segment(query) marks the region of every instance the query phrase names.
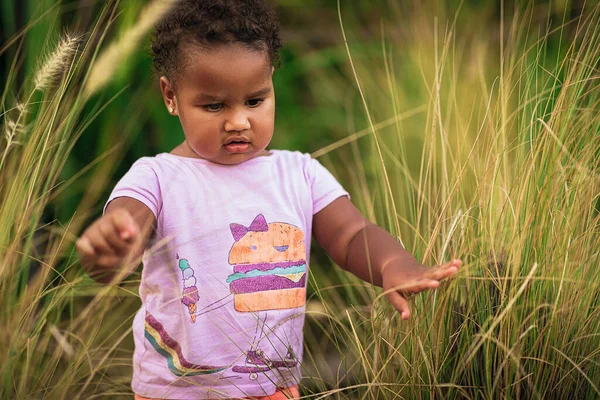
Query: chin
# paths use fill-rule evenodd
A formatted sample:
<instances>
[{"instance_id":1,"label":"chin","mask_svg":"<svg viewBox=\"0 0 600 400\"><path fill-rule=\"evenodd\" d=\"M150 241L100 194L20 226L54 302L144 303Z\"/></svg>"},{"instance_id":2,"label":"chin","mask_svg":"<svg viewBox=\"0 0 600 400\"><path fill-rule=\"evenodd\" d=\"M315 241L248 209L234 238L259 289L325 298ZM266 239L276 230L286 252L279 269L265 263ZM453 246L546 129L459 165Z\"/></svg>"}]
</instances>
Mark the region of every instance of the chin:
<instances>
[{"instance_id":1,"label":"chin","mask_svg":"<svg viewBox=\"0 0 600 400\"><path fill-rule=\"evenodd\" d=\"M259 150L253 150L241 153L230 153L225 151L224 155L220 157L218 161L214 161L222 164L231 165L239 164L259 156L263 155L266 149L261 149Z\"/></svg>"},{"instance_id":2,"label":"chin","mask_svg":"<svg viewBox=\"0 0 600 400\"><path fill-rule=\"evenodd\" d=\"M250 154L244 153L240 153L238 154L227 154L226 156L222 156L212 160L213 162L224 165L235 165L240 164L246 161L255 157L257 155L254 153Z\"/></svg>"}]
</instances>

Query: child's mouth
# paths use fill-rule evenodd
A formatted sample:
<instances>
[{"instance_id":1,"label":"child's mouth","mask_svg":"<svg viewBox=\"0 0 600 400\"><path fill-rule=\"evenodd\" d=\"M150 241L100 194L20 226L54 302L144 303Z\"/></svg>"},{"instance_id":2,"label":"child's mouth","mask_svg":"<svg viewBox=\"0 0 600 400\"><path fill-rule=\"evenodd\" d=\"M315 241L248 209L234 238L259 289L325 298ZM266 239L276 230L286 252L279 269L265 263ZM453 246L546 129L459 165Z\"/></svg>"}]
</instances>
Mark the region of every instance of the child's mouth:
<instances>
[{"instance_id":1,"label":"child's mouth","mask_svg":"<svg viewBox=\"0 0 600 400\"><path fill-rule=\"evenodd\" d=\"M249 147L249 143L248 142L238 141L233 141L229 143L228 143L223 146L227 152L232 153L243 153L247 151Z\"/></svg>"}]
</instances>

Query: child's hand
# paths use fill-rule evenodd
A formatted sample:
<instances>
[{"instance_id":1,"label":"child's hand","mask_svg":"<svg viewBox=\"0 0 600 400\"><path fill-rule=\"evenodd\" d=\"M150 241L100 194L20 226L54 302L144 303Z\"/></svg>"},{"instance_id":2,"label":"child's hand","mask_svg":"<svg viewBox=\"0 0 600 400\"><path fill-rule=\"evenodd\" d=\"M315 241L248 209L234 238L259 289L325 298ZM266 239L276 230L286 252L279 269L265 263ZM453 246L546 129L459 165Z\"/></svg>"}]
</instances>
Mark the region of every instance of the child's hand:
<instances>
[{"instance_id":1,"label":"child's hand","mask_svg":"<svg viewBox=\"0 0 600 400\"><path fill-rule=\"evenodd\" d=\"M409 296L428 289L434 289L438 287L441 281L456 273L462 264L461 260L455 259L451 261L435 267L429 268L419 264L408 266L404 266L400 264L390 264L382 271L382 285L386 297L390 302L398 311L404 320L408 319L410 315L410 309L408 301Z\"/></svg>"},{"instance_id":2,"label":"child's hand","mask_svg":"<svg viewBox=\"0 0 600 400\"><path fill-rule=\"evenodd\" d=\"M125 208L117 208L106 214L90 225L76 242L76 246L82 266L92 277L104 275L111 276L121 265L125 258L134 252L141 242L140 228L132 216ZM100 280L106 282L107 278Z\"/></svg>"}]
</instances>

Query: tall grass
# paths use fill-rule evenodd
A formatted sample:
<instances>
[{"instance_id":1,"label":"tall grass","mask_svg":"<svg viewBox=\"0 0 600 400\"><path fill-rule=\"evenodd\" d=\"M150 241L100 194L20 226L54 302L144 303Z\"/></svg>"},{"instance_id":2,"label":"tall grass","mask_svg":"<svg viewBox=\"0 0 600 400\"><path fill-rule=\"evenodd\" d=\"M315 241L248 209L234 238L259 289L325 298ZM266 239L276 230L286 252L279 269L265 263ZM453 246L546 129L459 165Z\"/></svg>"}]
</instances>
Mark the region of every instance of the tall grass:
<instances>
[{"instance_id":1,"label":"tall grass","mask_svg":"<svg viewBox=\"0 0 600 400\"><path fill-rule=\"evenodd\" d=\"M0 353L4 361L0 367L0 397L8 399L55 398L77 398L100 392L107 397L116 390L127 390L129 378L119 375L120 345L126 335L130 319L116 315L117 323L105 324L111 320L105 317L116 303L136 300L125 287L94 287L78 266L76 257L72 253L74 239L81 230L92 204L97 202L99 193L93 184L86 190L80 208L83 218L75 210L66 225L58 221L44 223L44 214L52 200L59 195L65 184L58 179L76 141L110 101L86 107L92 95L110 79L103 56L95 63L96 56L116 14L118 2L106 2L92 29L84 35L63 34L55 47L40 57L38 69L15 94L17 68L27 55L17 51L2 96L2 135L0 143L0 283ZM153 2L137 24L134 38L129 37L110 48L112 61L118 65L140 34L148 31L154 21L164 13L172 2ZM106 180L110 167L96 172L96 183ZM97 73L98 64L109 77ZM14 39L21 41L25 37L21 34Z\"/></svg>"},{"instance_id":2,"label":"tall grass","mask_svg":"<svg viewBox=\"0 0 600 400\"><path fill-rule=\"evenodd\" d=\"M333 116L324 131L346 122L347 137L315 151L314 155L339 176L363 212L392 233L425 264L433 265L457 256L466 262L459 276L436 291L414 297L412 320L403 323L378 291L337 270L325 269L329 261L319 252L312 262L312 293L308 308L303 393L310 398L600 398L598 340L600 335L599 254L600 121L597 66L600 56L599 8L584 8L575 20L561 13L539 16L540 6L501 10L499 24L486 24L489 10L451 9L438 4L436 19L425 5L407 9L391 1L388 21L370 27L379 39L365 44L356 40L343 12L348 4L341 2L341 23L348 45L309 55L284 67L308 70L310 100L346 105L346 113ZM65 36L12 98L24 55L17 50L2 97L2 139L0 143L0 341L0 398L131 398L131 319L139 303L135 277L121 286L98 286L84 275L73 253L73 242L91 216L97 214L101 198L131 136L148 120L147 91L132 87L107 99L95 96L111 79L123 78L124 71L110 70L126 59L164 8L152 2L134 25L102 52L104 42L114 34L121 8L111 0L86 36ZM59 199L72 205L64 187L84 187L81 200L66 212L68 218L46 223L49 206ZM68 167L72 149L93 153L97 158L81 171ZM295 91L296 74L279 77L278 100ZM81 148L78 137L102 134L98 149ZM285 129L297 125L297 109L277 115ZM104 112L111 102L119 103L120 120ZM333 109L323 106L311 122ZM19 35L13 45L23 50Z\"/></svg>"},{"instance_id":3,"label":"tall grass","mask_svg":"<svg viewBox=\"0 0 600 400\"><path fill-rule=\"evenodd\" d=\"M333 145L314 154L325 157L334 148L352 163L350 185L355 201L376 220L387 227L426 264L433 265L458 256L467 262L457 278L435 291L414 297L415 313L409 323L402 322L380 294L345 276L347 296L363 306L348 307L322 274L313 281L322 308L316 310L306 357L322 368L310 381L317 399L331 394L343 398L600 398L600 339L599 252L600 137L599 6L587 8L573 21L560 14L539 20L539 9L532 6L503 11L496 36L474 29L473 36L463 34L467 28L417 14L400 44L385 39L393 34L383 29L381 52L361 61L354 60L350 42L348 51L357 90L354 106L363 106L371 126L349 141L350 149ZM408 97L403 91L415 69L421 72L420 90ZM335 369L326 371L322 353L310 352L311 347L328 349ZM422 110L412 121L405 119L410 110Z\"/></svg>"}]
</instances>

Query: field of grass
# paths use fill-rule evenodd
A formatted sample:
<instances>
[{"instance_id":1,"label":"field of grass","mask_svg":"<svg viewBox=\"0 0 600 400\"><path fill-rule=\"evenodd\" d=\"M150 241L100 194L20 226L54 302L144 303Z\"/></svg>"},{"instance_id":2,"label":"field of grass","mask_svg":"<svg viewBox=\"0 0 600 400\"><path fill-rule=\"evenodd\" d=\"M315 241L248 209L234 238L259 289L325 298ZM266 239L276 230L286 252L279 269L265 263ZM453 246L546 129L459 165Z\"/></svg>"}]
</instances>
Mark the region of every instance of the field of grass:
<instances>
[{"instance_id":1,"label":"field of grass","mask_svg":"<svg viewBox=\"0 0 600 400\"><path fill-rule=\"evenodd\" d=\"M312 153L338 177L365 215L394 234L426 266L461 257L465 263L458 276L434 291L413 297L411 320L402 322L380 291L339 270L319 248L313 251L305 336L305 376L301 388L305 398L392 399L600 398L600 69L600 6L590 3L540 3L446 2L340 1L281 1L277 4L287 45L283 52L284 66L274 74L278 105L274 148L290 148ZM148 32L169 2L61 2L56 1L2 2L0 60L4 86L0 102L0 333L0 399L131 398L132 317L139 306L139 271L120 285L102 286L89 279L80 267L73 246L78 235L99 213L112 186L137 157L168 151L183 138L176 120L165 113L147 54Z\"/></svg>"}]
</instances>

